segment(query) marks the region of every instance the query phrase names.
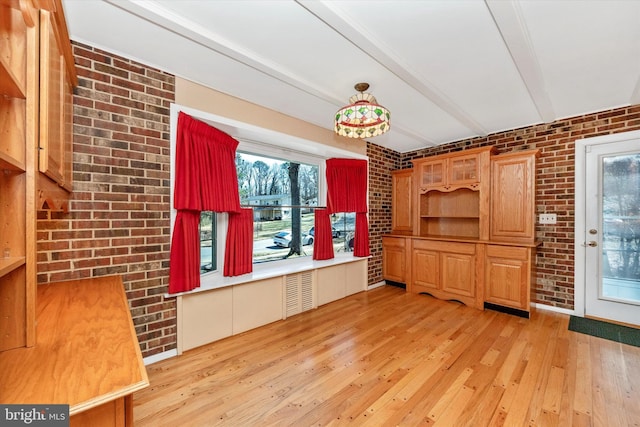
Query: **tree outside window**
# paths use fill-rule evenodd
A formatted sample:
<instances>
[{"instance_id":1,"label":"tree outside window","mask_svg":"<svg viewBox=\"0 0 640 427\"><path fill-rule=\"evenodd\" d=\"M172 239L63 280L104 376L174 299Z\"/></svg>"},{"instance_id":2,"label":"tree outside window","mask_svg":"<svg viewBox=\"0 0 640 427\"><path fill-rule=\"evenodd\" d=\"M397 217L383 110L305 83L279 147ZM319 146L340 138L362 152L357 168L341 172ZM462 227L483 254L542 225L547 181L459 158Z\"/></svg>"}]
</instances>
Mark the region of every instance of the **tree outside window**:
<instances>
[{"instance_id":1,"label":"tree outside window","mask_svg":"<svg viewBox=\"0 0 640 427\"><path fill-rule=\"evenodd\" d=\"M313 256L314 228L314 210L318 207L319 181L319 165L243 152L237 152L236 159L239 192L241 205L253 209L254 221L253 260L254 264L309 256ZM201 212L201 275L217 270L216 257L216 214L212 212ZM355 213L337 213L332 215L332 234L335 253L351 252L353 248L353 237L355 230Z\"/></svg>"}]
</instances>

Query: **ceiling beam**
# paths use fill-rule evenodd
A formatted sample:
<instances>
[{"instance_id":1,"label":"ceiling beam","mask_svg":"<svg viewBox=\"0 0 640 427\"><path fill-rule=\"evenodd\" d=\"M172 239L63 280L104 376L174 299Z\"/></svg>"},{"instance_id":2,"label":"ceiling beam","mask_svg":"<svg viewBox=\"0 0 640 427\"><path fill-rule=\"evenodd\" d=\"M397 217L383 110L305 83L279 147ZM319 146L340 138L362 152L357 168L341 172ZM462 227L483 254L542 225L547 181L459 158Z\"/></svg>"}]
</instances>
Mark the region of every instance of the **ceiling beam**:
<instances>
[{"instance_id":1,"label":"ceiling beam","mask_svg":"<svg viewBox=\"0 0 640 427\"><path fill-rule=\"evenodd\" d=\"M108 3L189 40L219 54L224 56L300 90L334 105L338 108L345 103L338 97L328 93L300 76L295 74L253 51L236 44L214 32L196 23L181 16L153 1L146 0L134 1L104 0Z\"/></svg>"},{"instance_id":2,"label":"ceiling beam","mask_svg":"<svg viewBox=\"0 0 640 427\"><path fill-rule=\"evenodd\" d=\"M334 105L338 108L344 105L344 101L333 94L328 93L300 76L295 75L267 58L236 44L214 32L198 24L179 15L155 2L147 0L130 1L104 0L108 3L149 22L224 56L300 90ZM437 143L411 130L395 124L393 130L428 146L435 146Z\"/></svg>"},{"instance_id":3,"label":"ceiling beam","mask_svg":"<svg viewBox=\"0 0 640 427\"><path fill-rule=\"evenodd\" d=\"M357 23L357 21L340 9L339 2L320 0L294 0L364 53L370 57L424 96L441 109L478 135L487 135L487 130L469 114L421 75L412 69L410 65L395 55L390 48L380 48L385 45L383 41L378 39Z\"/></svg>"},{"instance_id":4,"label":"ceiling beam","mask_svg":"<svg viewBox=\"0 0 640 427\"><path fill-rule=\"evenodd\" d=\"M517 69L529 93L541 119L545 122L551 122L556 119L552 103L547 91L542 71L538 61L520 5L515 0L484 0Z\"/></svg>"}]
</instances>

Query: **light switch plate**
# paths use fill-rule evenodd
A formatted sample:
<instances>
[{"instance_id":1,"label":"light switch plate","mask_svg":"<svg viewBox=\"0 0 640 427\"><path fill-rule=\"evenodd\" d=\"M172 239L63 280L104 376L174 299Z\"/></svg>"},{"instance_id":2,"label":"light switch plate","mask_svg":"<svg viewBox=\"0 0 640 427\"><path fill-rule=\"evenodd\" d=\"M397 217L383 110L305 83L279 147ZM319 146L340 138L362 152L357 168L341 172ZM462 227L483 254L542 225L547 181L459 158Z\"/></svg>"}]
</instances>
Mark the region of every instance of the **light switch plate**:
<instances>
[{"instance_id":1,"label":"light switch plate","mask_svg":"<svg viewBox=\"0 0 640 427\"><path fill-rule=\"evenodd\" d=\"M539 214L539 223L542 224L556 224L557 220L557 214L553 213L547 213L543 214Z\"/></svg>"}]
</instances>

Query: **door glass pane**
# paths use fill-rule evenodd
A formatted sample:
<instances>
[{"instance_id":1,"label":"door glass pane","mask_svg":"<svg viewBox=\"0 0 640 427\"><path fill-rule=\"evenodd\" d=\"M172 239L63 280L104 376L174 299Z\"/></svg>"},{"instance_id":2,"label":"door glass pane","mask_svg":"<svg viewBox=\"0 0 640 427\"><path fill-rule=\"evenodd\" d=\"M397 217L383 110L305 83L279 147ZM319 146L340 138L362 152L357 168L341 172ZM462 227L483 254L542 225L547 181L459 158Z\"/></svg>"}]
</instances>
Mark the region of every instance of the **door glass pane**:
<instances>
[{"instance_id":1,"label":"door glass pane","mask_svg":"<svg viewBox=\"0 0 640 427\"><path fill-rule=\"evenodd\" d=\"M640 153L605 157L602 164L602 228L603 232L602 251L602 280L600 294L602 298L640 304Z\"/></svg>"}]
</instances>

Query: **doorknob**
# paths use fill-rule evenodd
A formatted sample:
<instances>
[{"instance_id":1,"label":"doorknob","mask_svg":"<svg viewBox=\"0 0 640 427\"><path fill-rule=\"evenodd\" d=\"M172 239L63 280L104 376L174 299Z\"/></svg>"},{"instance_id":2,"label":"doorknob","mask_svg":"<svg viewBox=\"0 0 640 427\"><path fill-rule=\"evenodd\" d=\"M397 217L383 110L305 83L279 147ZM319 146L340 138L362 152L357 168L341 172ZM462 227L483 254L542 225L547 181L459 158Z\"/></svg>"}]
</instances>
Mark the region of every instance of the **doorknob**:
<instances>
[{"instance_id":1,"label":"doorknob","mask_svg":"<svg viewBox=\"0 0 640 427\"><path fill-rule=\"evenodd\" d=\"M588 245L586 246L595 247L599 244L595 241L590 241L586 244Z\"/></svg>"}]
</instances>

